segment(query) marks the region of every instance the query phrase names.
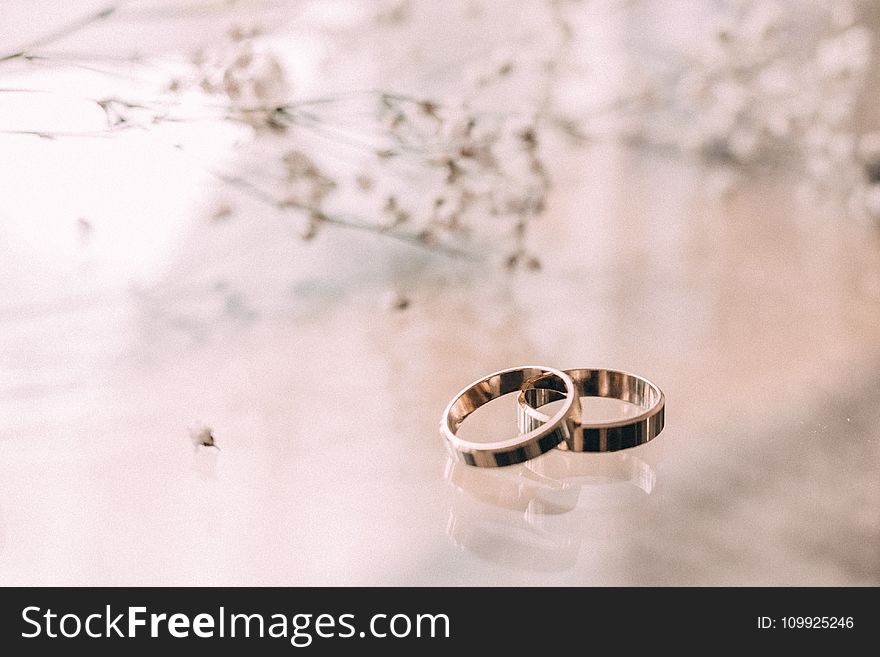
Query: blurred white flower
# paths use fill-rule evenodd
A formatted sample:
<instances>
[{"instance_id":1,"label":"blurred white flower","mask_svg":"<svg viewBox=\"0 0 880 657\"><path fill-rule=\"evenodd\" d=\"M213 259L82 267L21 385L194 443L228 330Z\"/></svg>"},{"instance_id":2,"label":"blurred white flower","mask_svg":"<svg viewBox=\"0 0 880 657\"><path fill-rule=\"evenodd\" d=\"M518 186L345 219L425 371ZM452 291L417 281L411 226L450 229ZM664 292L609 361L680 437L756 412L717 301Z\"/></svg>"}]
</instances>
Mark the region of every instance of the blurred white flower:
<instances>
[{"instance_id":1,"label":"blurred white flower","mask_svg":"<svg viewBox=\"0 0 880 657\"><path fill-rule=\"evenodd\" d=\"M192 424L189 428L189 435L192 442L196 447L202 446L219 448L216 444L212 428L198 421Z\"/></svg>"},{"instance_id":2,"label":"blurred white flower","mask_svg":"<svg viewBox=\"0 0 880 657\"><path fill-rule=\"evenodd\" d=\"M853 76L862 73L869 63L871 56L871 35L869 30L862 26L854 26L836 35L828 38L820 42L817 50L816 61L822 72L826 75L840 78Z\"/></svg>"},{"instance_id":3,"label":"blurred white flower","mask_svg":"<svg viewBox=\"0 0 880 657\"><path fill-rule=\"evenodd\" d=\"M272 109L286 103L291 96L292 86L281 59L257 40L260 35L259 29L236 26L229 31L227 42L209 50L197 50L190 59L196 70L193 82L205 93L222 96L227 99L233 112L240 112L238 118L257 127L280 128ZM179 78L172 81L176 91L182 90L185 85ZM253 111L258 108L266 108L265 112Z\"/></svg>"},{"instance_id":4,"label":"blurred white flower","mask_svg":"<svg viewBox=\"0 0 880 657\"><path fill-rule=\"evenodd\" d=\"M846 0L798 3L797 11L791 4L761 0L741 0L722 4L704 40L696 40L693 50L683 54L683 65L670 97L656 96L646 106L642 134L709 160L747 165L783 163L789 168L805 170L813 185L848 192L871 182L880 182L880 136L863 138L857 150L853 116L872 57L872 36L868 28L857 23L852 3ZM873 208L874 189L856 195Z\"/></svg>"},{"instance_id":5,"label":"blurred white flower","mask_svg":"<svg viewBox=\"0 0 880 657\"><path fill-rule=\"evenodd\" d=\"M829 10L831 14L831 18L832 26L837 29L844 29L849 27L855 22L857 17L855 4L850 0L829 0Z\"/></svg>"},{"instance_id":6,"label":"blurred white flower","mask_svg":"<svg viewBox=\"0 0 880 657\"><path fill-rule=\"evenodd\" d=\"M745 128L740 128L733 131L728 142L730 152L737 161L747 161L752 159L756 154L760 144L760 140L758 132L753 129Z\"/></svg>"},{"instance_id":7,"label":"blurred white flower","mask_svg":"<svg viewBox=\"0 0 880 657\"><path fill-rule=\"evenodd\" d=\"M763 0L763 1L749 4L743 20L742 32L750 38L758 42L766 40L776 30L784 26L784 11L778 2Z\"/></svg>"},{"instance_id":8,"label":"blurred white flower","mask_svg":"<svg viewBox=\"0 0 880 657\"><path fill-rule=\"evenodd\" d=\"M880 219L880 184L871 184L866 187L864 197L864 205L866 210L872 219L876 220Z\"/></svg>"}]
</instances>

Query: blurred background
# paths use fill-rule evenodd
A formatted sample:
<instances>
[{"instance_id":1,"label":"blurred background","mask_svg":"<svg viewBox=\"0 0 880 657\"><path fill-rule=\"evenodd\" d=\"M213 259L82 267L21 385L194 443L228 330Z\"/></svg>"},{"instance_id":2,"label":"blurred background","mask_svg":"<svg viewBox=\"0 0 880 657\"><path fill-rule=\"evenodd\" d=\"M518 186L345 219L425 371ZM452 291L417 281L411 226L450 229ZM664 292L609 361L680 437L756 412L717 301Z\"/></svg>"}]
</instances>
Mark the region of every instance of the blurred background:
<instances>
[{"instance_id":1,"label":"blurred background","mask_svg":"<svg viewBox=\"0 0 880 657\"><path fill-rule=\"evenodd\" d=\"M0 24L0 583L10 585L741 585L880 585L880 222L879 7L854 1L492 0L343 0L7 1ZM613 454L550 453L524 465L484 472L450 462L437 430L441 411L456 391L488 372L524 363L624 369L653 379L667 394L667 428L651 444ZM512 404L507 397L477 412L464 428L472 438L501 439L516 431Z\"/></svg>"}]
</instances>

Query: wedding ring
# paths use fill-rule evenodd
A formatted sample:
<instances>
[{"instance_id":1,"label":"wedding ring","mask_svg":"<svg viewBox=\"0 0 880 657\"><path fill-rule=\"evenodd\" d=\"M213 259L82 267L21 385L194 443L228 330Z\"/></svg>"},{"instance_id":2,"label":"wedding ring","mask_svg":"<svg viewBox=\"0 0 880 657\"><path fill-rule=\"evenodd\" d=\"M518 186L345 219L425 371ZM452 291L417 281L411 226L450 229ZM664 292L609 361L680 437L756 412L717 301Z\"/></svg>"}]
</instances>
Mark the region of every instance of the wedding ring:
<instances>
[{"instance_id":1,"label":"wedding ring","mask_svg":"<svg viewBox=\"0 0 880 657\"><path fill-rule=\"evenodd\" d=\"M609 422L589 422L581 418L571 435L558 447L578 452L608 452L629 448L648 442L663 430L665 415L665 396L657 386L644 378L624 372L605 369L572 369L564 371L574 382L578 397L599 397L612 398L632 403L642 408L643 412L637 416ZM530 432L541 426L551 418L537 409L546 404L567 398L568 390L560 384L559 377L540 375L525 383L518 397L518 423L521 433Z\"/></svg>"},{"instance_id":2,"label":"wedding ring","mask_svg":"<svg viewBox=\"0 0 880 657\"><path fill-rule=\"evenodd\" d=\"M481 467L496 467L520 463L540 455L573 438L573 432L581 416L580 398L570 377L561 371L549 367L533 366L523 366L502 370L489 375L475 382L456 395L444 411L441 421L440 430L454 456L463 463ZM494 442L476 442L462 439L455 434L465 419L479 407L506 394L521 391L525 382L532 379L540 379L553 385L557 395L555 399L563 399L565 403L551 416L542 415L546 419L513 438Z\"/></svg>"}]
</instances>

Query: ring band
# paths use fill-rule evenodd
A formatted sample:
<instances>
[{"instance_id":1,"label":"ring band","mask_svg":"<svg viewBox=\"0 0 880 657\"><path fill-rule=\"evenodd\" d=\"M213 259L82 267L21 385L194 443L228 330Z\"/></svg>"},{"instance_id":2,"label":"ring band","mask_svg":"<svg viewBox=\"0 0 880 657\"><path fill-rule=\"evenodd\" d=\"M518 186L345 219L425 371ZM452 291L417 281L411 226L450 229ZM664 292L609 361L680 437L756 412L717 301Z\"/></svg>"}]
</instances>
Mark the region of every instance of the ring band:
<instances>
[{"instance_id":1,"label":"ring band","mask_svg":"<svg viewBox=\"0 0 880 657\"><path fill-rule=\"evenodd\" d=\"M499 467L524 462L571 440L581 414L580 399L572 379L560 370L539 366L522 366L498 371L475 382L456 395L444 411L441 421L440 430L454 456L466 464L482 467ZM512 439L493 442L475 442L462 439L455 434L465 419L479 407L508 393L521 392L526 381L545 377L554 384L558 399L566 400L552 417L542 414L546 419Z\"/></svg>"},{"instance_id":2,"label":"ring band","mask_svg":"<svg viewBox=\"0 0 880 657\"><path fill-rule=\"evenodd\" d=\"M559 444L560 448L578 452L611 452L636 446L650 441L663 430L665 419L665 397L660 388L642 377L616 370L583 368L564 371L574 382L578 397L599 397L612 398L632 403L642 408L643 412L635 417L608 422L584 422L582 417L570 438ZM522 432L531 431L548 420L548 416L537 409L546 404L562 399L567 392L558 382L556 377L541 375L526 382L518 398L518 426Z\"/></svg>"}]
</instances>

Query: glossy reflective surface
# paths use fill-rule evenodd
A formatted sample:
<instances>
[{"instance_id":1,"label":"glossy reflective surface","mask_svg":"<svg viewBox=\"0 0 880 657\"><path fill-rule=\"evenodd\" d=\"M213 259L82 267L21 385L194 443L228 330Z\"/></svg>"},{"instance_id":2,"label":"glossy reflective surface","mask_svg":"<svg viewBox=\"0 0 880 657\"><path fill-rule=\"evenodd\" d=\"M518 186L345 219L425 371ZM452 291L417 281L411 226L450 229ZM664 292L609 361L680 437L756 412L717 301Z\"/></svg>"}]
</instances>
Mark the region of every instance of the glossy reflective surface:
<instances>
[{"instance_id":1,"label":"glossy reflective surface","mask_svg":"<svg viewBox=\"0 0 880 657\"><path fill-rule=\"evenodd\" d=\"M856 584L878 582L880 418L877 401L880 311L877 240L861 227L794 205L784 181L755 187L722 209L701 197L699 169L599 149L573 154L567 170L614 171L618 186L642 191L620 194L599 179L574 194L562 179L555 209L538 238L549 257L541 274L486 277L484 270L332 237L305 250L297 292L253 293L254 317L246 321L210 310L211 292L203 292L204 310L176 301L176 313L160 316L150 300L122 298L52 313L5 315L0 482L0 574L6 583L425 583L622 583ZM463 381L506 364L525 361L614 363L633 371L650 371L676 408L661 436L644 446L613 455L549 454L508 474L450 467L436 425L438 414ZM412 291L414 304L404 313L377 310L387 287L364 274L381 258ZM185 432L194 417L211 424L222 451L193 451ZM346 249L369 250L361 264L314 272ZM667 179L662 192L633 182L647 170ZM233 230L211 235L211 249L227 249L236 239ZM540 308L530 303L535 287L554 291ZM600 209L585 221L577 211L586 198ZM591 466L631 457L592 476ZM589 243L593 259L572 256Z\"/></svg>"},{"instance_id":2,"label":"glossy reflective surface","mask_svg":"<svg viewBox=\"0 0 880 657\"><path fill-rule=\"evenodd\" d=\"M555 193L530 238L543 270L508 274L492 263L447 258L373 236L329 231L310 244L301 244L257 205L242 205L241 220L207 226L192 209L223 192L182 164L177 154L134 138L115 143L17 142L0 152L8 186L2 194L0 347L0 579L3 584L173 585L332 584L880 584L880 240L876 231L800 196L800 179L783 173L756 175L724 199L710 192L715 173L683 160L602 143L554 150ZM646 374L664 390L671 409L662 435L644 446L612 454L549 453L524 465L486 471L450 462L436 425L445 404L469 380L525 361L568 367L598 364ZM74 208L99 214L109 198L130 209L96 228L96 246L111 245L100 259L79 248L65 213ZM210 425L222 451L192 448L186 428L196 418ZM402 313L386 308L389 289L405 293L412 303ZM147 187L131 171L150 176Z\"/></svg>"}]
</instances>

